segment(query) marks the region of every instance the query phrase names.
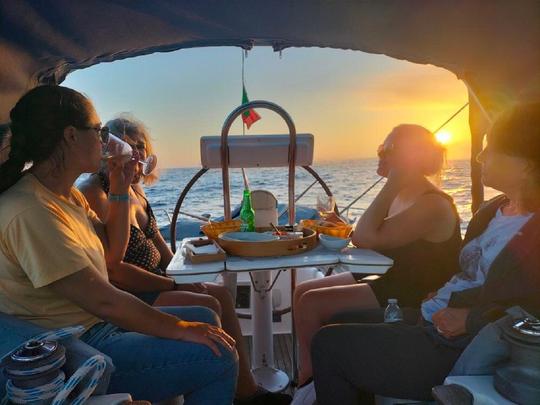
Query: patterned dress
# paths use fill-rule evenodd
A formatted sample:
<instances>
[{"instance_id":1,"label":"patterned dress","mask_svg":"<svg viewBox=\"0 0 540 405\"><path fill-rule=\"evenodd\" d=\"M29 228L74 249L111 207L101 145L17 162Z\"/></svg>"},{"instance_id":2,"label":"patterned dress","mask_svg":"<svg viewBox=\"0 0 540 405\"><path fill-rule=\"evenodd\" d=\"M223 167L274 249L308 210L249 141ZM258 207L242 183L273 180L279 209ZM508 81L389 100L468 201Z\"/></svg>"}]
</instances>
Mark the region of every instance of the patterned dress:
<instances>
[{"instance_id":1,"label":"patterned dress","mask_svg":"<svg viewBox=\"0 0 540 405\"><path fill-rule=\"evenodd\" d=\"M161 254L154 244L153 240L159 231L156 220L148 200L133 189L133 191L145 200L146 204L146 212L149 219L146 226L143 230L132 224L130 226L130 235L128 244L123 261L132 264L159 275L165 274L160 267L161 258ZM98 174L101 186L104 192L108 194L110 186L107 176L103 173L99 172Z\"/></svg>"}]
</instances>

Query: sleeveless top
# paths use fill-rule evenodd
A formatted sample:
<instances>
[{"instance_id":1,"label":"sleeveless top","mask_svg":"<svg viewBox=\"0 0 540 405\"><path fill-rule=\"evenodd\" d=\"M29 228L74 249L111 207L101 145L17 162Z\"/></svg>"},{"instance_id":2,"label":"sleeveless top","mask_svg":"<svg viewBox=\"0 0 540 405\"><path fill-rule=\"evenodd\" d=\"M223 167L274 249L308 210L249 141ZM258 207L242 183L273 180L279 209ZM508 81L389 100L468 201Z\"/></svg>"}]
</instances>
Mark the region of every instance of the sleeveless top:
<instances>
[{"instance_id":1,"label":"sleeveless top","mask_svg":"<svg viewBox=\"0 0 540 405\"><path fill-rule=\"evenodd\" d=\"M154 244L153 240L159 231L156 220L148 200L133 189L134 192L145 200L146 204L146 212L149 219L145 229L141 229L133 224L130 225L130 232L129 241L123 261L132 264L159 275L164 275L160 267L161 258L161 254ZM108 194L110 186L107 176L101 172L97 172L103 191Z\"/></svg>"},{"instance_id":2,"label":"sleeveless top","mask_svg":"<svg viewBox=\"0 0 540 405\"><path fill-rule=\"evenodd\" d=\"M369 283L381 306L386 306L388 298L397 298L399 306L418 308L429 292L435 291L451 278L459 269L459 253L461 245L460 219L452 198L443 192L436 190L429 190L424 194L437 194L450 201L456 217L456 222L453 234L448 240L441 242L433 242L420 239L396 248L378 251L382 254L394 260L394 265L383 275L378 279Z\"/></svg>"}]
</instances>

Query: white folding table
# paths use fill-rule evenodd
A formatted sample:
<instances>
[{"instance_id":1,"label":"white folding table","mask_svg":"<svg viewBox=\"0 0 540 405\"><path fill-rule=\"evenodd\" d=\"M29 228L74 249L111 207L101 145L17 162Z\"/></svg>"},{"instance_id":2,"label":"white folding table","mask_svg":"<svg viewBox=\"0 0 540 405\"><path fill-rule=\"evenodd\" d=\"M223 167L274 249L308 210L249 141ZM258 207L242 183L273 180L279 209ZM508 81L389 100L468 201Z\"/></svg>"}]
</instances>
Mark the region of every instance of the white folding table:
<instances>
[{"instance_id":1,"label":"white folding table","mask_svg":"<svg viewBox=\"0 0 540 405\"><path fill-rule=\"evenodd\" d=\"M167 275L171 276L179 283L213 281L219 273L234 275L240 272L249 272L252 284L251 292L252 308L253 336L252 370L257 383L273 393L285 389L289 381L286 373L274 367L273 337L272 328L272 296L271 291L275 281L280 273L272 277L272 271L312 267L322 268L343 265L347 270L358 273L375 274L384 274L392 265L392 260L371 250L352 248L348 248L340 253L329 250L321 246L307 252L295 255L276 257L239 257L231 256L226 258L225 262L216 262L200 264L191 264L185 260L184 243L196 238L188 238L183 240L167 269Z\"/></svg>"}]
</instances>

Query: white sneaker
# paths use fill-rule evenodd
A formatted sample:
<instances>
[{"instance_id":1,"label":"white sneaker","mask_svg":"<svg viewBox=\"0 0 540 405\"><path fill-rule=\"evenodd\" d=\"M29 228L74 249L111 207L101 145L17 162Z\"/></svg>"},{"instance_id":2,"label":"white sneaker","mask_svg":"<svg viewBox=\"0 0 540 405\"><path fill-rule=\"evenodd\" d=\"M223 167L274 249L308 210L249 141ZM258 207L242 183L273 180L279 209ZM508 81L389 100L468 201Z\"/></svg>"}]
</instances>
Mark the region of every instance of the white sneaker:
<instances>
[{"instance_id":1,"label":"white sneaker","mask_svg":"<svg viewBox=\"0 0 540 405\"><path fill-rule=\"evenodd\" d=\"M314 405L316 402L316 395L315 388L313 380L312 382L296 390L291 405Z\"/></svg>"}]
</instances>

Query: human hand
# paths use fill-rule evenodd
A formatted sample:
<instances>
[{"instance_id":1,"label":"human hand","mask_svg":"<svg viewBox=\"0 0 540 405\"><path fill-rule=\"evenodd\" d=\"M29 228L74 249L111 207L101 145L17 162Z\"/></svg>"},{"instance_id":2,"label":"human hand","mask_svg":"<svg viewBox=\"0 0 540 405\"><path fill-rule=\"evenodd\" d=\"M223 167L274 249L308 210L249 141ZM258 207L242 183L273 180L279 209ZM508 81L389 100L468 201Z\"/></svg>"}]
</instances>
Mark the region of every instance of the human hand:
<instances>
[{"instance_id":1,"label":"human hand","mask_svg":"<svg viewBox=\"0 0 540 405\"><path fill-rule=\"evenodd\" d=\"M181 291L187 291L197 293L206 294L208 293L208 289L204 283L192 283L190 284L177 284L176 286L176 290Z\"/></svg>"},{"instance_id":2,"label":"human hand","mask_svg":"<svg viewBox=\"0 0 540 405\"><path fill-rule=\"evenodd\" d=\"M220 344L230 351L234 351L236 342L233 338L226 333L223 329L206 323L198 322L191 322L180 320L176 323L179 329L178 339L185 341L202 344L208 346L213 351L216 356L222 356L217 344Z\"/></svg>"},{"instance_id":3,"label":"human hand","mask_svg":"<svg viewBox=\"0 0 540 405\"><path fill-rule=\"evenodd\" d=\"M468 308L443 308L435 313L432 317L433 323L440 334L449 339L462 335L466 333L466 322L470 309Z\"/></svg>"},{"instance_id":4,"label":"human hand","mask_svg":"<svg viewBox=\"0 0 540 405\"><path fill-rule=\"evenodd\" d=\"M121 156L111 158L107 160L109 174L110 188L110 192L114 194L124 194L128 193L129 188L133 180L137 167L139 159L139 154L135 149L130 159L126 162L125 157Z\"/></svg>"}]
</instances>

